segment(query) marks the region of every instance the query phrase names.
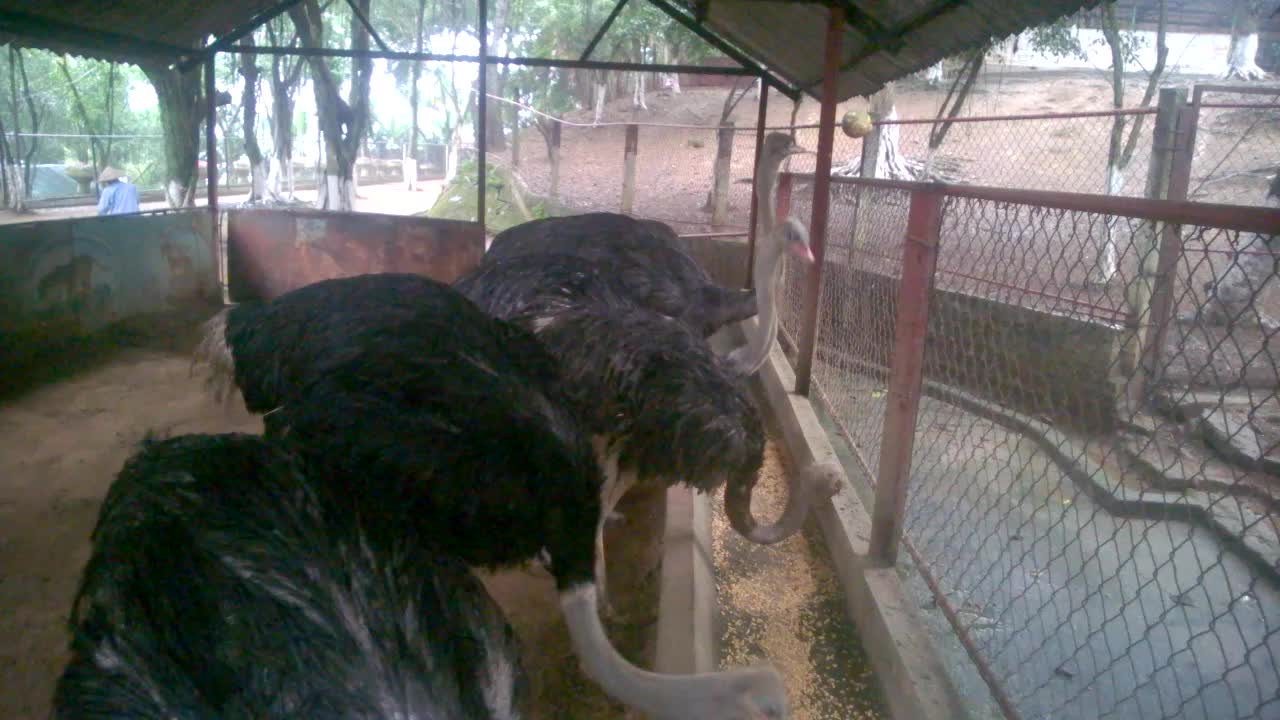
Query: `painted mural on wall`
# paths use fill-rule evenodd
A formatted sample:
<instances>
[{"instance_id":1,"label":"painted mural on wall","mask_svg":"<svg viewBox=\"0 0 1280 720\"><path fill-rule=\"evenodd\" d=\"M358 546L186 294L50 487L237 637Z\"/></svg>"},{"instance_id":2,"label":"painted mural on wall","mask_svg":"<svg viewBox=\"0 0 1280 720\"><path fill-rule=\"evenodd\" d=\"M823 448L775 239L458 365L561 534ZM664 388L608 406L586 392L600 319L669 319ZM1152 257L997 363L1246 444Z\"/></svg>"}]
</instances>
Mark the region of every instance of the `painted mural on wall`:
<instances>
[{"instance_id":1,"label":"painted mural on wall","mask_svg":"<svg viewBox=\"0 0 1280 720\"><path fill-rule=\"evenodd\" d=\"M418 217L289 210L255 209L228 212L228 270L231 299L237 301L272 298L290 290L323 280L379 272L401 272L422 274L447 284L478 264L484 250L482 232L478 224Z\"/></svg>"},{"instance_id":2,"label":"painted mural on wall","mask_svg":"<svg viewBox=\"0 0 1280 720\"><path fill-rule=\"evenodd\" d=\"M0 227L0 331L7 334L30 333L51 336L88 333L133 315L169 310L182 304L218 298L220 294L211 241L212 224L207 212L192 212L69 219Z\"/></svg>"}]
</instances>

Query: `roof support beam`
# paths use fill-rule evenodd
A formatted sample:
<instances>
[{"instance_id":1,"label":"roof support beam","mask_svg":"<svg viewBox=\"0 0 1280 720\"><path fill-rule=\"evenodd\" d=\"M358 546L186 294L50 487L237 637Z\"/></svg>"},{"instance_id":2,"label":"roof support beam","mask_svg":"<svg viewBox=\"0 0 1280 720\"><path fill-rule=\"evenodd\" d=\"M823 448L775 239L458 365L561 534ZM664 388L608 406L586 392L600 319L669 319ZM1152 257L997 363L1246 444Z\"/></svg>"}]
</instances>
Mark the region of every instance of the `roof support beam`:
<instances>
[{"instance_id":1,"label":"roof support beam","mask_svg":"<svg viewBox=\"0 0 1280 720\"><path fill-rule=\"evenodd\" d=\"M519 66L643 72L758 77L757 71L746 68L668 64L558 59L496 56L487 56L483 61L488 65L515 65ZM238 45L237 52L265 55L275 55L309 57L344 57L367 56L371 58L427 62L457 62L480 63L483 59L478 55L464 55L404 52L360 51L336 48L315 48Z\"/></svg>"},{"instance_id":2,"label":"roof support beam","mask_svg":"<svg viewBox=\"0 0 1280 720\"><path fill-rule=\"evenodd\" d=\"M198 56L186 60L178 64L179 71L184 72L219 52L230 49L238 40L250 34L263 25L287 11L303 0L283 0L270 8L257 14L248 21L229 32L203 48Z\"/></svg>"},{"instance_id":3,"label":"roof support beam","mask_svg":"<svg viewBox=\"0 0 1280 720\"><path fill-rule=\"evenodd\" d=\"M754 75L759 77L790 99L796 101L800 96L800 90L784 82L739 50L678 9L668 0L650 0L651 3L677 22L750 71Z\"/></svg>"},{"instance_id":4,"label":"roof support beam","mask_svg":"<svg viewBox=\"0 0 1280 720\"><path fill-rule=\"evenodd\" d=\"M358 6L355 0L347 0L348 5L357 19L369 34L382 51L389 51L388 47L373 27L368 19Z\"/></svg>"},{"instance_id":5,"label":"roof support beam","mask_svg":"<svg viewBox=\"0 0 1280 720\"><path fill-rule=\"evenodd\" d=\"M618 0L614 7L604 22L579 58L586 61L610 28L625 6L628 0Z\"/></svg>"},{"instance_id":6,"label":"roof support beam","mask_svg":"<svg viewBox=\"0 0 1280 720\"><path fill-rule=\"evenodd\" d=\"M46 42L62 42L72 46L78 46L125 56L144 56L175 59L200 52L197 48L153 42L113 32L90 30L71 24L19 12L0 11L0 32Z\"/></svg>"}]
</instances>

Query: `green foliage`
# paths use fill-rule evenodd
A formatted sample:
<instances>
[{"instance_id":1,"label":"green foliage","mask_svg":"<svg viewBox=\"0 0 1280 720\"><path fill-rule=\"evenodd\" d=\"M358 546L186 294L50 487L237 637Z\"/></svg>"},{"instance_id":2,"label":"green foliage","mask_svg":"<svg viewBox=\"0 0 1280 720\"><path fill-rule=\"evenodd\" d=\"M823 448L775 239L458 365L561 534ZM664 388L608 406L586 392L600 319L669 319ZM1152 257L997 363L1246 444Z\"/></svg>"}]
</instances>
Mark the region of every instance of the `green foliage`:
<instances>
[{"instance_id":1,"label":"green foliage","mask_svg":"<svg viewBox=\"0 0 1280 720\"><path fill-rule=\"evenodd\" d=\"M1028 32L1029 40L1033 48L1056 58L1073 58L1083 60L1087 58L1087 54L1082 46L1076 33L1076 21L1072 18L1062 18L1055 22L1031 28Z\"/></svg>"}]
</instances>

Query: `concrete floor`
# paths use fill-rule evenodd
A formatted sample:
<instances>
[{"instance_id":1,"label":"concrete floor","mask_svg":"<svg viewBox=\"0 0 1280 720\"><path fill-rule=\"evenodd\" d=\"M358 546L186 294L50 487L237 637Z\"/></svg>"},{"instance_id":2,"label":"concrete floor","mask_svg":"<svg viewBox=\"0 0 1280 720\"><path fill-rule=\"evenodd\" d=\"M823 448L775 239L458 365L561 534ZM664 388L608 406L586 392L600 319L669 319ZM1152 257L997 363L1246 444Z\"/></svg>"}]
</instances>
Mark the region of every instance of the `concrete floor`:
<instances>
[{"instance_id":1,"label":"concrete floor","mask_svg":"<svg viewBox=\"0 0 1280 720\"><path fill-rule=\"evenodd\" d=\"M1118 519L1097 505L1030 439L946 403L925 396L920 406L906 529L976 643L1024 717L1064 720L1103 718L1280 718L1280 588L1258 575L1213 533L1176 519ZM968 657L904 551L901 569L960 689L976 717L996 717L996 711ZM874 379L850 376L837 387L823 387L828 396L875 399L884 390ZM879 441L877 421L853 429L858 441L872 447ZM856 478L866 476L848 453L845 464ZM1115 487L1120 478L1108 477L1102 482Z\"/></svg>"}]
</instances>

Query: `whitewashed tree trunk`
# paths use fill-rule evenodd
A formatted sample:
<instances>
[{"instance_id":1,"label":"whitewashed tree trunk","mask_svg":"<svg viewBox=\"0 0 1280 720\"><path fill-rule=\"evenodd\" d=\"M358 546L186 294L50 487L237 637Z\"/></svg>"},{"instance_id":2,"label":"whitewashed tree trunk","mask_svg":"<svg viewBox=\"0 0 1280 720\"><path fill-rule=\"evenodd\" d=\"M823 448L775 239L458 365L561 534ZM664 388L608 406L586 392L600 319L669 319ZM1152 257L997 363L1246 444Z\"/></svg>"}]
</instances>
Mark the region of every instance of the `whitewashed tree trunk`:
<instances>
[{"instance_id":1,"label":"whitewashed tree trunk","mask_svg":"<svg viewBox=\"0 0 1280 720\"><path fill-rule=\"evenodd\" d=\"M647 109L645 86L646 84L645 77L645 73L634 73L633 88L632 109Z\"/></svg>"},{"instance_id":2,"label":"whitewashed tree trunk","mask_svg":"<svg viewBox=\"0 0 1280 720\"><path fill-rule=\"evenodd\" d=\"M602 74L597 74L593 81L594 95L594 107L593 124L597 125L603 121L604 109L607 96L608 85Z\"/></svg>"},{"instance_id":3,"label":"whitewashed tree trunk","mask_svg":"<svg viewBox=\"0 0 1280 720\"><path fill-rule=\"evenodd\" d=\"M762 78L757 78L754 85L754 99L759 101L762 93L763 82Z\"/></svg>"},{"instance_id":4,"label":"whitewashed tree trunk","mask_svg":"<svg viewBox=\"0 0 1280 720\"><path fill-rule=\"evenodd\" d=\"M665 88L669 89L673 95L678 95L682 92L680 84L679 73L666 73L662 75Z\"/></svg>"},{"instance_id":5,"label":"whitewashed tree trunk","mask_svg":"<svg viewBox=\"0 0 1280 720\"><path fill-rule=\"evenodd\" d=\"M328 210L349 212L355 209L355 184L353 178L343 178L339 176L325 173L323 177L324 181L318 185L315 207Z\"/></svg>"},{"instance_id":6,"label":"whitewashed tree trunk","mask_svg":"<svg viewBox=\"0 0 1280 720\"><path fill-rule=\"evenodd\" d=\"M1118 231L1115 225L1115 218L1111 218L1106 225L1105 234L1093 267L1090 280L1093 284L1104 285L1110 283L1118 270L1118 258L1117 245L1115 236ZM1122 171L1114 165L1109 165L1107 169L1106 184L1105 190L1107 195L1118 195L1124 184L1124 176Z\"/></svg>"},{"instance_id":7,"label":"whitewashed tree trunk","mask_svg":"<svg viewBox=\"0 0 1280 720\"><path fill-rule=\"evenodd\" d=\"M188 193L188 188L184 187L175 180L171 179L167 184L165 190L167 204L171 207L184 207Z\"/></svg>"},{"instance_id":8,"label":"whitewashed tree trunk","mask_svg":"<svg viewBox=\"0 0 1280 720\"><path fill-rule=\"evenodd\" d=\"M881 128L881 140L876 162L876 177L898 180L913 180L914 176L900 152L900 126L896 124L883 124ZM899 118L895 105L891 105L887 113L883 117L884 121L891 123Z\"/></svg>"},{"instance_id":9,"label":"whitewashed tree trunk","mask_svg":"<svg viewBox=\"0 0 1280 720\"><path fill-rule=\"evenodd\" d=\"M5 164L4 171L8 176L10 192L10 207L14 212L21 213L26 212L26 192L22 169L20 165L14 164Z\"/></svg>"},{"instance_id":10,"label":"whitewashed tree trunk","mask_svg":"<svg viewBox=\"0 0 1280 720\"><path fill-rule=\"evenodd\" d=\"M943 62L939 61L927 69L925 75L926 82L930 85L935 87L942 85L945 79L944 75Z\"/></svg>"},{"instance_id":11,"label":"whitewashed tree trunk","mask_svg":"<svg viewBox=\"0 0 1280 720\"><path fill-rule=\"evenodd\" d=\"M1267 78L1267 73L1255 63L1259 42L1257 31L1242 36L1234 37L1228 54L1227 67L1223 75L1224 79L1237 78L1244 80L1257 80Z\"/></svg>"},{"instance_id":12,"label":"whitewashed tree trunk","mask_svg":"<svg viewBox=\"0 0 1280 720\"><path fill-rule=\"evenodd\" d=\"M251 166L251 199L261 200L266 198L266 175L262 163Z\"/></svg>"}]
</instances>

